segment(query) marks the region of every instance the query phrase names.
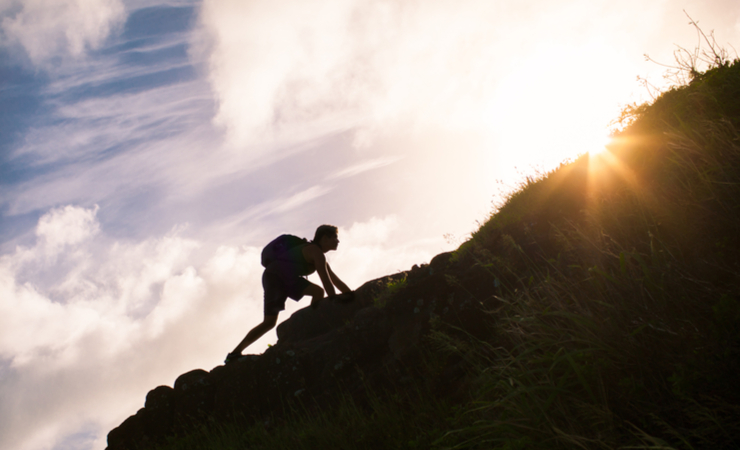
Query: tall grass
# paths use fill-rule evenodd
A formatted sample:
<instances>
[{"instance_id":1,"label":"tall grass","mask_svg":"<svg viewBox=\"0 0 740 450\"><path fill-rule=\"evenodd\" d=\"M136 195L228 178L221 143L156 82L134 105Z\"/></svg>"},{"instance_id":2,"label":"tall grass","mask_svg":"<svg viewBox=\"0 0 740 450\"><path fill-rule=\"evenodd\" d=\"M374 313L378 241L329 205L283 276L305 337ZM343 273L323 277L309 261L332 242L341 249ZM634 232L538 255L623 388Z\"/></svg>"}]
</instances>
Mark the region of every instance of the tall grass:
<instances>
[{"instance_id":1,"label":"tall grass","mask_svg":"<svg viewBox=\"0 0 740 450\"><path fill-rule=\"evenodd\" d=\"M468 258L485 267L507 287L499 299L506 305L498 310L505 339L489 342L480 356L480 371L488 375L468 413L477 417L476 426L450 431L466 438L454 448L480 448L482 443L507 448L517 443L528 448L740 448L740 388L736 384L740 360L740 267L738 263L740 212L740 115L729 114L739 101L740 65L736 62L694 78L703 81L663 95L657 110L648 108L619 137L622 141L599 167L585 158L533 181L510 198L462 250L461 259ZM602 170L599 174L574 175L580 171Z\"/></svg>"}]
</instances>

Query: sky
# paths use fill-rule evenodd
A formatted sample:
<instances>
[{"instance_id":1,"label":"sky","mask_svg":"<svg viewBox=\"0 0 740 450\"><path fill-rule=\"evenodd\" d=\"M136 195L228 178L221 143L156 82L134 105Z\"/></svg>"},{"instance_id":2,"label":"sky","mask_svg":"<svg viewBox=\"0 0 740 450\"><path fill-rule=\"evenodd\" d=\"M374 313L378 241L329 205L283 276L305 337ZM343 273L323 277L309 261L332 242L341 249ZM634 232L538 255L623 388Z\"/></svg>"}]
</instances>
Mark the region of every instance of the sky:
<instances>
[{"instance_id":1,"label":"sky","mask_svg":"<svg viewBox=\"0 0 740 450\"><path fill-rule=\"evenodd\" d=\"M143 406L146 393L158 385L172 385L177 376L194 368L213 369L262 317L260 248L282 232L311 238L318 224L339 226L340 249L327 255L335 273L354 289L369 280L411 268L459 245L494 211L495 204L525 176L553 168L563 161L605 146L612 122L627 103L649 101L655 90L646 89L637 77L660 90L669 85L663 67L644 58L671 65L677 48L694 49L699 41L686 12L729 51L740 42L740 9L735 0L517 0L311 0L171 0L0 0L0 450L104 449L108 432ZM272 331L246 351L259 354L277 339ZM289 302L280 322L308 303Z\"/></svg>"}]
</instances>

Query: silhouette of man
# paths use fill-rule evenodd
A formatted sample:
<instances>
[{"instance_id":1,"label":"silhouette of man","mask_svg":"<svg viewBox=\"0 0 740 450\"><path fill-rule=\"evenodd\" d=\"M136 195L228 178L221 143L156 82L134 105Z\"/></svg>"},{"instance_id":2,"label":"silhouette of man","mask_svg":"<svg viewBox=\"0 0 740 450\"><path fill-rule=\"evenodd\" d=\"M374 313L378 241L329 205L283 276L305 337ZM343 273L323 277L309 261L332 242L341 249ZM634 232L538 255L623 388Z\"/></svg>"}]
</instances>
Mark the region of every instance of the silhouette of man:
<instances>
[{"instance_id":1,"label":"silhouette of man","mask_svg":"<svg viewBox=\"0 0 740 450\"><path fill-rule=\"evenodd\" d=\"M330 297L336 295L335 286L343 293L352 293L351 289L337 277L328 264L325 257L326 252L337 249L339 243L337 227L330 225L321 225L316 230L314 238L311 242L290 249L290 259L271 262L263 272L262 281L264 292L264 317L263 322L253 328L237 346L232 352L227 355L225 362L229 363L242 356L241 352L275 326L279 312L285 309L285 303L288 297L297 300L306 295L312 296L311 305L315 309L324 297L325 292ZM318 273L324 288L310 282L303 277L314 272Z\"/></svg>"}]
</instances>

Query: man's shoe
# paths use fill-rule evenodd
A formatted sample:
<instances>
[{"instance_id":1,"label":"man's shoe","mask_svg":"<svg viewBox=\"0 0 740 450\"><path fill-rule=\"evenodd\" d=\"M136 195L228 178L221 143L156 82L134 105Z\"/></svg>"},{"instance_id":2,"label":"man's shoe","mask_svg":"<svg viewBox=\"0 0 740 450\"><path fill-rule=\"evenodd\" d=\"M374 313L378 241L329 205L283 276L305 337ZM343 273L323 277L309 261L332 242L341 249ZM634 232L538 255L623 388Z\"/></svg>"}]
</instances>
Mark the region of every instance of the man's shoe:
<instances>
[{"instance_id":1,"label":"man's shoe","mask_svg":"<svg viewBox=\"0 0 740 450\"><path fill-rule=\"evenodd\" d=\"M244 355L242 355L238 353L229 353L224 361L226 365L230 363L236 361L243 356Z\"/></svg>"}]
</instances>

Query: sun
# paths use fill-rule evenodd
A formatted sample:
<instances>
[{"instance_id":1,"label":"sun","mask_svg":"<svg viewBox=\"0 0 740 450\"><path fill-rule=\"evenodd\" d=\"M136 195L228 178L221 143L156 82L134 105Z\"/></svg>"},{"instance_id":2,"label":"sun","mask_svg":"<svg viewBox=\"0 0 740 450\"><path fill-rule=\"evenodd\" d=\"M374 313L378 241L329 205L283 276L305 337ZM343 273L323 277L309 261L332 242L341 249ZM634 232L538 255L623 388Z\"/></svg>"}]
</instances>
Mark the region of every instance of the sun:
<instances>
[{"instance_id":1,"label":"sun","mask_svg":"<svg viewBox=\"0 0 740 450\"><path fill-rule=\"evenodd\" d=\"M596 138L593 142L588 150L588 154L591 156L596 156L606 151L608 146L612 143L612 137L608 135L602 136L604 137Z\"/></svg>"}]
</instances>

